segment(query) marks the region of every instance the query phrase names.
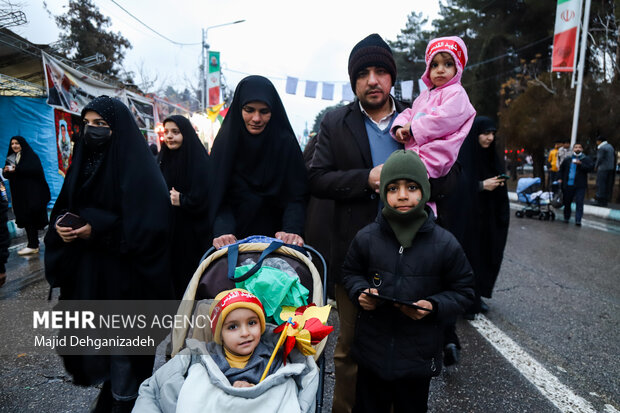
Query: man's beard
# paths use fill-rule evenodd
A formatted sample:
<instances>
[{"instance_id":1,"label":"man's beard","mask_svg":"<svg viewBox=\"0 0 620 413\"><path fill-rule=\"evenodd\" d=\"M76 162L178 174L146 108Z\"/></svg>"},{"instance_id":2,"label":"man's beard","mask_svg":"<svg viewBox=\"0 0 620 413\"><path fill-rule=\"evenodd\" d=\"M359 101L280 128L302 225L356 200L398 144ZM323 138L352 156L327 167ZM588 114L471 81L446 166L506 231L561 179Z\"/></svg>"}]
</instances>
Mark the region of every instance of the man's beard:
<instances>
[{"instance_id":1,"label":"man's beard","mask_svg":"<svg viewBox=\"0 0 620 413\"><path fill-rule=\"evenodd\" d=\"M364 94L364 99L360 99L361 102L364 109L369 110L367 109L373 110L382 108L385 105L389 98L389 94L383 94L384 98L381 100L377 102L371 101L368 100Z\"/></svg>"}]
</instances>

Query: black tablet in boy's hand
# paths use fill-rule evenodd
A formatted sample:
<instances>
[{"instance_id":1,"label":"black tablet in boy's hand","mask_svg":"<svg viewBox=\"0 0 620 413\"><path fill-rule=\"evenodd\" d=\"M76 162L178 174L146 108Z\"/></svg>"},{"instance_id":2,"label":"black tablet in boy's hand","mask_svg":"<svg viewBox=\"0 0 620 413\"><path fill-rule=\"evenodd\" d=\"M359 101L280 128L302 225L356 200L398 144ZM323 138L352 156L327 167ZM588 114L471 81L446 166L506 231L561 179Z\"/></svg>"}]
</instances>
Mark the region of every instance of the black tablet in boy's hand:
<instances>
[{"instance_id":1,"label":"black tablet in boy's hand","mask_svg":"<svg viewBox=\"0 0 620 413\"><path fill-rule=\"evenodd\" d=\"M430 309L416 305L411 302L382 295L369 293L369 292L362 291L360 292L371 297L386 301L403 305L417 309L429 312L432 312L432 309Z\"/></svg>"}]
</instances>

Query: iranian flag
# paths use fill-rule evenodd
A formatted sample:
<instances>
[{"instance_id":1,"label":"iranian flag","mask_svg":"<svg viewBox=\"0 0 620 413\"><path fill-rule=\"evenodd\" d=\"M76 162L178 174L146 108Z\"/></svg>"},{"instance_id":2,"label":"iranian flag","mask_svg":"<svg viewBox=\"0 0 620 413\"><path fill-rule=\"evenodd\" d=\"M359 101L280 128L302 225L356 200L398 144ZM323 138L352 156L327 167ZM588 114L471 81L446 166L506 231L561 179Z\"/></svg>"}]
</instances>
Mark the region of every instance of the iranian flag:
<instances>
[{"instance_id":1,"label":"iranian flag","mask_svg":"<svg viewBox=\"0 0 620 413\"><path fill-rule=\"evenodd\" d=\"M217 106L220 102L220 52L214 51L209 51L208 56L208 67L209 67L207 80L208 96L208 107Z\"/></svg>"},{"instance_id":2,"label":"iranian flag","mask_svg":"<svg viewBox=\"0 0 620 413\"><path fill-rule=\"evenodd\" d=\"M561 72L571 72L574 70L576 53L578 30L580 15L581 0L558 0L557 4L555 24L553 52L552 67L552 71Z\"/></svg>"}]
</instances>

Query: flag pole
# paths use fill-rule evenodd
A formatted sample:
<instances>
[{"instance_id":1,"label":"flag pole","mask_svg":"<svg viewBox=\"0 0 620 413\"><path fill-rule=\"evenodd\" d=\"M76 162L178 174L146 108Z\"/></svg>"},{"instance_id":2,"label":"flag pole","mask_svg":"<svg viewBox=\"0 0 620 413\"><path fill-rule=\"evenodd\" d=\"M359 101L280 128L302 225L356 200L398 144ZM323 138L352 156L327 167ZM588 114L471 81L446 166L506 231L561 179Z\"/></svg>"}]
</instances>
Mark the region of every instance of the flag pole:
<instances>
[{"instance_id":1,"label":"flag pole","mask_svg":"<svg viewBox=\"0 0 620 413\"><path fill-rule=\"evenodd\" d=\"M583 75L586 57L587 39L588 31L591 0L585 0L585 9L584 11L581 44L579 56L578 75L577 87L575 99L573 121L571 135L571 148L576 142L577 132L579 117L580 105L583 81Z\"/></svg>"},{"instance_id":2,"label":"flag pole","mask_svg":"<svg viewBox=\"0 0 620 413\"><path fill-rule=\"evenodd\" d=\"M571 88L572 90L575 86L576 81L575 79L577 71L577 59L575 59L573 63L571 81ZM582 8L583 10L583 3L581 0L579 3L578 16L581 16ZM575 41L576 43L578 38L579 39L580 30L580 26L578 23L577 27L577 31Z\"/></svg>"}]
</instances>

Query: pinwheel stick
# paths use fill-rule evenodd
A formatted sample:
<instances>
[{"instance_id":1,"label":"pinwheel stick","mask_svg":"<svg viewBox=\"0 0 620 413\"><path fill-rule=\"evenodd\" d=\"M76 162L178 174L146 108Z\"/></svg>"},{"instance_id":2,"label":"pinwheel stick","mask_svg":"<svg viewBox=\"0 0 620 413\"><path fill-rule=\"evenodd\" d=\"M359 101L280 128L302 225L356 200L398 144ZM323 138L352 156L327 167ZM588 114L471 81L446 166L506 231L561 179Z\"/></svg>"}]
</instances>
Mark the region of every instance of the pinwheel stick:
<instances>
[{"instance_id":1,"label":"pinwheel stick","mask_svg":"<svg viewBox=\"0 0 620 413\"><path fill-rule=\"evenodd\" d=\"M259 383L263 381L266 377L278 351L287 336L287 331L288 329L286 325L284 329L283 329L278 341L270 358L265 370L262 375L261 380L260 378ZM292 318L288 318L290 319L284 323L288 323L292 324Z\"/></svg>"}]
</instances>

